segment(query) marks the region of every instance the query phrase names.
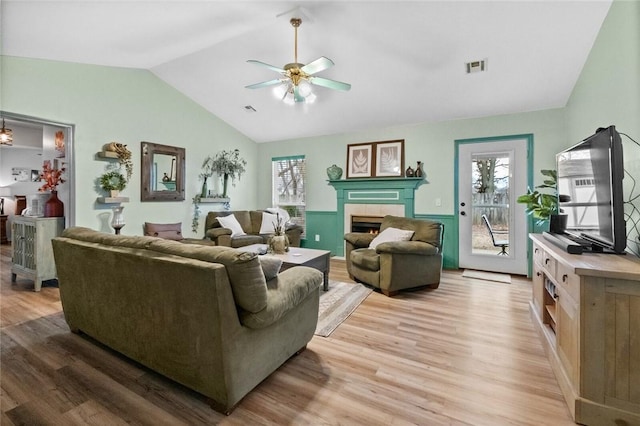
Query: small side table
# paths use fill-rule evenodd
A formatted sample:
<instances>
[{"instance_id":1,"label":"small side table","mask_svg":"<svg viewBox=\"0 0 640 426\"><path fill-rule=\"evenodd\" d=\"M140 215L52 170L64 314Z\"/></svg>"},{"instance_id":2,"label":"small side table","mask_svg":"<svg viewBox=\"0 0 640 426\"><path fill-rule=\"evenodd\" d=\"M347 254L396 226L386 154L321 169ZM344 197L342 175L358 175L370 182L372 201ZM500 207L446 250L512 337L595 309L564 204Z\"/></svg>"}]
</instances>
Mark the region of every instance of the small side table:
<instances>
[{"instance_id":1,"label":"small side table","mask_svg":"<svg viewBox=\"0 0 640 426\"><path fill-rule=\"evenodd\" d=\"M7 233L7 228L6 230L8 215L0 215L0 244L8 244Z\"/></svg>"}]
</instances>

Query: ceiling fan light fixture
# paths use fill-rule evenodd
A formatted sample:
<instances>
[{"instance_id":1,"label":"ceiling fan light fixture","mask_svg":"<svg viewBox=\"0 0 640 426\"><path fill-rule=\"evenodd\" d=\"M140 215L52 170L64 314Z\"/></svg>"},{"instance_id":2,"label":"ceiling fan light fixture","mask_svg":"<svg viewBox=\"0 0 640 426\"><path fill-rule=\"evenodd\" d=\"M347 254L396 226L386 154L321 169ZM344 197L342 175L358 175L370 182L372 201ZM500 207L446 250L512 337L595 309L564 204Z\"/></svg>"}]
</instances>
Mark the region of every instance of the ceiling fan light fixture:
<instances>
[{"instance_id":1,"label":"ceiling fan light fixture","mask_svg":"<svg viewBox=\"0 0 640 426\"><path fill-rule=\"evenodd\" d=\"M12 130L5 127L5 120L3 117L2 122L2 127L0 131L0 145L6 145L10 146L13 145L13 135Z\"/></svg>"},{"instance_id":2,"label":"ceiling fan light fixture","mask_svg":"<svg viewBox=\"0 0 640 426\"><path fill-rule=\"evenodd\" d=\"M289 90L289 84L285 82L274 87L272 93L273 91L274 97L275 97L279 100L284 100L284 99L287 94Z\"/></svg>"},{"instance_id":3,"label":"ceiling fan light fixture","mask_svg":"<svg viewBox=\"0 0 640 426\"><path fill-rule=\"evenodd\" d=\"M256 89L271 86L275 86L272 93L287 104L311 103L316 100L316 96L313 92L312 85L316 85L335 90L346 91L350 90L351 86L350 84L315 76L315 74L334 66L333 61L323 56L305 65L298 62L298 55L297 46L298 42L297 31L302 22L301 18L293 18L289 21L294 28L294 62L286 64L282 69L257 60L248 60L247 62L268 68L281 74L280 78L249 85L244 87L251 89Z\"/></svg>"},{"instance_id":4,"label":"ceiling fan light fixture","mask_svg":"<svg viewBox=\"0 0 640 426\"><path fill-rule=\"evenodd\" d=\"M312 90L311 85L307 80L303 80L298 83L299 91L300 95L306 98L307 97L312 94Z\"/></svg>"}]
</instances>

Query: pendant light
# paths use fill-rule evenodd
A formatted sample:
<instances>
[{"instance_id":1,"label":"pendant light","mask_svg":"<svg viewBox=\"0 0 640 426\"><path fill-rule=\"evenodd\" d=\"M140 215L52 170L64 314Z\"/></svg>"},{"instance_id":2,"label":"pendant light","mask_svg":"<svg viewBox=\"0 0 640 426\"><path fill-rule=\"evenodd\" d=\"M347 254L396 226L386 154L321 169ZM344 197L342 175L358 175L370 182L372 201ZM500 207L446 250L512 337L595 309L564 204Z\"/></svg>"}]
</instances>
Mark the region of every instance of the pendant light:
<instances>
[{"instance_id":1,"label":"pendant light","mask_svg":"<svg viewBox=\"0 0 640 426\"><path fill-rule=\"evenodd\" d=\"M12 130L5 127L5 120L3 117L2 122L2 127L0 131L0 145L6 145L11 146L13 143L13 134Z\"/></svg>"}]
</instances>

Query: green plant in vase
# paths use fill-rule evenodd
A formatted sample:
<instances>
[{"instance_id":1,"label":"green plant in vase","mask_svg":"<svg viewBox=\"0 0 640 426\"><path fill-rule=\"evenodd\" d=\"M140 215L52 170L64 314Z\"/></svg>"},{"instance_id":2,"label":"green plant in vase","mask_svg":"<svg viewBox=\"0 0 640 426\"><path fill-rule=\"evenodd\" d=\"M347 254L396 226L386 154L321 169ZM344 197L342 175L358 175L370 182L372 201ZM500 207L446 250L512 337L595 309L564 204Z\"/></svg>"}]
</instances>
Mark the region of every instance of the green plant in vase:
<instances>
[{"instance_id":1,"label":"green plant in vase","mask_svg":"<svg viewBox=\"0 0 640 426\"><path fill-rule=\"evenodd\" d=\"M558 197L557 190L557 174L556 170L544 169L540 172L545 178L542 184L537 186L532 190L528 188L527 193L518 197L516 201L522 204L526 204L526 213L532 216L536 221L536 225L543 226L548 222L550 223L550 228L552 232L562 232L566 224L566 216L562 215L558 203L559 198L564 201L568 200L568 196L562 196Z\"/></svg>"},{"instance_id":2,"label":"green plant in vase","mask_svg":"<svg viewBox=\"0 0 640 426\"><path fill-rule=\"evenodd\" d=\"M213 157L210 156L205 159L202 166L203 170L203 174L213 175L214 172L223 177L223 191L222 198L227 198L228 182L230 178L234 187L235 185L235 180L240 178L246 170L245 168L247 161L240 157L240 151L236 149L234 150L222 150Z\"/></svg>"},{"instance_id":3,"label":"green plant in vase","mask_svg":"<svg viewBox=\"0 0 640 426\"><path fill-rule=\"evenodd\" d=\"M103 174L99 179L101 188L106 191L110 193L111 197L117 197L122 190L127 186L127 181L124 175L117 170L113 170Z\"/></svg>"}]
</instances>

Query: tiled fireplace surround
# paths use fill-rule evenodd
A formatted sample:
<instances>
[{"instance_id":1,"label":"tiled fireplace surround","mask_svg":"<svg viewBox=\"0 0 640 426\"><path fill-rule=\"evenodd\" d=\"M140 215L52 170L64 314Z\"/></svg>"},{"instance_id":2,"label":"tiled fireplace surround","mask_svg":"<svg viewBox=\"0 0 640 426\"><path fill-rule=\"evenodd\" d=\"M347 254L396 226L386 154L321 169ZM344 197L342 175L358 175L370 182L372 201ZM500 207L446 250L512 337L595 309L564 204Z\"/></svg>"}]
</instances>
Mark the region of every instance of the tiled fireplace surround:
<instances>
[{"instance_id":1,"label":"tiled fireplace surround","mask_svg":"<svg viewBox=\"0 0 640 426\"><path fill-rule=\"evenodd\" d=\"M337 199L336 247L335 252L337 256L344 256L344 245L343 234L351 231L351 217L355 215L362 216L380 216L391 215L409 217L414 217L414 197L416 188L425 181L421 178L375 178L371 179L359 179L328 181L336 189Z\"/></svg>"}]
</instances>

